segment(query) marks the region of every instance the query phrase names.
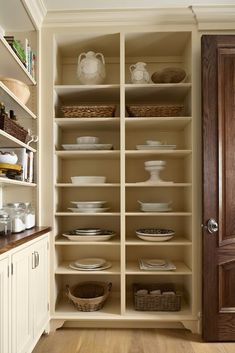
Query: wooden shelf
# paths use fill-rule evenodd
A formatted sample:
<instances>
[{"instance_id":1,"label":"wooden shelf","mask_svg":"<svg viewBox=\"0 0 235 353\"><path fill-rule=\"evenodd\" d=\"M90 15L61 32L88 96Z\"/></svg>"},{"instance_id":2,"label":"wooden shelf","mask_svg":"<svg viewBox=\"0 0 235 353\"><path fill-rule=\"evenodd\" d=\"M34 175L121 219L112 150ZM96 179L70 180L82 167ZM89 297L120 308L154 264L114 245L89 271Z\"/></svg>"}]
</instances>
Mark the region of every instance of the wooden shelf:
<instances>
[{"instance_id":1,"label":"wooden shelf","mask_svg":"<svg viewBox=\"0 0 235 353\"><path fill-rule=\"evenodd\" d=\"M52 319L70 319L74 320L76 318L79 320L113 320L121 318L120 313L120 299L117 293L111 291L111 293L104 306L101 310L90 312L83 312L77 311L75 307L64 298L58 301L58 304L56 305L56 309L54 314L52 314Z\"/></svg>"},{"instance_id":2,"label":"wooden shelf","mask_svg":"<svg viewBox=\"0 0 235 353\"><path fill-rule=\"evenodd\" d=\"M1 147L23 147L30 151L31 151L35 153L36 151L37 150L19 140L2 130L0 128L0 143Z\"/></svg>"},{"instance_id":3,"label":"wooden shelf","mask_svg":"<svg viewBox=\"0 0 235 353\"><path fill-rule=\"evenodd\" d=\"M165 182L157 183L151 183L138 182L134 183L126 183L125 186L127 187L131 187L146 188L162 187L168 188L177 187L191 187L192 185L192 183L167 183L169 182L163 183Z\"/></svg>"},{"instance_id":4,"label":"wooden shelf","mask_svg":"<svg viewBox=\"0 0 235 353\"><path fill-rule=\"evenodd\" d=\"M36 187L37 185L36 183L32 183L20 181L6 178L0 177L0 185L5 186L3 185L9 186L7 185L17 186L32 187Z\"/></svg>"},{"instance_id":5,"label":"wooden shelf","mask_svg":"<svg viewBox=\"0 0 235 353\"><path fill-rule=\"evenodd\" d=\"M141 103L167 103L171 104L176 103L182 103L187 95L191 89L191 83L180 83L176 84L134 84L125 84L126 98L126 104Z\"/></svg>"},{"instance_id":6,"label":"wooden shelf","mask_svg":"<svg viewBox=\"0 0 235 353\"><path fill-rule=\"evenodd\" d=\"M111 212L95 213L86 213L70 212L57 212L56 211L55 216L69 216L78 217L97 216L104 216L102 217L109 216L120 216L120 212Z\"/></svg>"},{"instance_id":7,"label":"wooden shelf","mask_svg":"<svg viewBox=\"0 0 235 353\"><path fill-rule=\"evenodd\" d=\"M62 159L72 159L76 158L87 159L87 158L92 159L102 158L107 159L117 159L120 155L120 151L107 150L103 150L101 151L56 151L55 154Z\"/></svg>"},{"instance_id":8,"label":"wooden shelf","mask_svg":"<svg viewBox=\"0 0 235 353\"><path fill-rule=\"evenodd\" d=\"M21 61L15 53L7 42L1 34L0 36L0 48L1 54L0 69L1 75L2 75L6 77L12 77L12 73L14 76L14 78L24 82L29 85L36 85L36 81L34 80Z\"/></svg>"},{"instance_id":9,"label":"wooden shelf","mask_svg":"<svg viewBox=\"0 0 235 353\"><path fill-rule=\"evenodd\" d=\"M157 131L178 131L182 130L192 121L192 117L127 117L125 118L125 122L126 128L129 130L142 129L150 129L155 128L159 130Z\"/></svg>"},{"instance_id":10,"label":"wooden shelf","mask_svg":"<svg viewBox=\"0 0 235 353\"><path fill-rule=\"evenodd\" d=\"M192 216L192 213L190 212L125 212L126 216L144 216L163 216L167 217L176 216L183 216L181 217L188 216Z\"/></svg>"},{"instance_id":11,"label":"wooden shelf","mask_svg":"<svg viewBox=\"0 0 235 353\"><path fill-rule=\"evenodd\" d=\"M175 265L176 266L176 270L172 271L152 271L140 270L138 262L137 261L135 262L128 262L126 268L126 275L156 275L160 276L173 275L191 275L192 273L191 269L188 268L183 262L173 261L172 261Z\"/></svg>"},{"instance_id":12,"label":"wooden shelf","mask_svg":"<svg viewBox=\"0 0 235 353\"><path fill-rule=\"evenodd\" d=\"M104 96L105 98L105 102L112 103L119 102L120 90L120 86L117 84L112 84L110 85L58 85L54 86L54 89L59 98L61 103L68 104L77 103L78 96L79 94L79 101L84 103L88 102L92 103L96 102L97 103L104 103Z\"/></svg>"},{"instance_id":13,"label":"wooden shelf","mask_svg":"<svg viewBox=\"0 0 235 353\"><path fill-rule=\"evenodd\" d=\"M94 128L94 122L95 124L95 129L100 130L106 129L113 130L114 128L118 128L120 123L120 119L119 117L113 118L115 117L112 117L108 118L55 118L54 121L62 130L77 128L81 129L84 128L93 130Z\"/></svg>"},{"instance_id":14,"label":"wooden shelf","mask_svg":"<svg viewBox=\"0 0 235 353\"><path fill-rule=\"evenodd\" d=\"M61 187L71 188L69 187L76 188L95 188L99 187L103 188L116 187L120 187L120 183L99 183L85 184L81 184L63 183L56 183L55 186L58 187L63 188Z\"/></svg>"},{"instance_id":15,"label":"wooden shelf","mask_svg":"<svg viewBox=\"0 0 235 353\"><path fill-rule=\"evenodd\" d=\"M35 114L25 105L21 103L21 101L4 85L0 80L0 99L5 105L7 109L8 110L13 109L17 117L24 118L30 118L35 119L37 118Z\"/></svg>"},{"instance_id":16,"label":"wooden shelf","mask_svg":"<svg viewBox=\"0 0 235 353\"><path fill-rule=\"evenodd\" d=\"M163 150L146 151L132 150L127 150L126 153L126 157L133 158L139 158L144 157L142 158L155 156L166 158L183 158L188 156L191 155L192 151L190 150L167 150L161 151Z\"/></svg>"},{"instance_id":17,"label":"wooden shelf","mask_svg":"<svg viewBox=\"0 0 235 353\"><path fill-rule=\"evenodd\" d=\"M159 242L155 242L145 241L137 238L137 237L135 238L134 238L126 240L126 246L149 246L191 246L192 244L193 243L189 240L185 238L181 237L173 238L172 240Z\"/></svg>"},{"instance_id":18,"label":"wooden shelf","mask_svg":"<svg viewBox=\"0 0 235 353\"><path fill-rule=\"evenodd\" d=\"M84 245L107 246L119 246L120 244L120 240L116 239L112 239L108 241L95 241L91 242L79 241L72 241L67 239L63 237L57 237L55 241L55 245L65 245L80 246Z\"/></svg>"},{"instance_id":19,"label":"wooden shelf","mask_svg":"<svg viewBox=\"0 0 235 353\"><path fill-rule=\"evenodd\" d=\"M103 275L119 275L120 273L120 267L118 262L111 261L112 263L112 267L105 270L97 271L81 271L69 268L69 264L73 261L67 261L65 262L64 262L57 267L55 271L56 274L66 274L71 275L69 274L78 275L98 275L96 274Z\"/></svg>"}]
</instances>

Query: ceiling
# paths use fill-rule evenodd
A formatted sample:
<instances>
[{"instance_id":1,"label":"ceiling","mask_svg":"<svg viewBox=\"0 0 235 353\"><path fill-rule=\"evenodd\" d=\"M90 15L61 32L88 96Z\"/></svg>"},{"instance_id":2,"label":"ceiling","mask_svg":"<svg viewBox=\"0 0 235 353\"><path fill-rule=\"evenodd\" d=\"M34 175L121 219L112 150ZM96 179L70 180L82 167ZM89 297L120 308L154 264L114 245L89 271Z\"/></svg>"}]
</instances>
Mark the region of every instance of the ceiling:
<instances>
[{"instance_id":1,"label":"ceiling","mask_svg":"<svg viewBox=\"0 0 235 353\"><path fill-rule=\"evenodd\" d=\"M235 0L42 0L48 12L49 11L62 11L92 9L118 9L139 8L137 9L145 8L149 8L182 7L187 7L193 5L235 5Z\"/></svg>"}]
</instances>

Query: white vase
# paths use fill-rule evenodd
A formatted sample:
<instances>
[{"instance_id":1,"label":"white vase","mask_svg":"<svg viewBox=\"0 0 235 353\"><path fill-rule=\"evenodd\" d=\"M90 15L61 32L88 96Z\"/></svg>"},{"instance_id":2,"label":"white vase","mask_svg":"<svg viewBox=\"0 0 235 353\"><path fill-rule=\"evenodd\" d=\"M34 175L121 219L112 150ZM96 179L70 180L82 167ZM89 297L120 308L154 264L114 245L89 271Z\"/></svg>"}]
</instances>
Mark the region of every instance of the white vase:
<instances>
[{"instance_id":1,"label":"white vase","mask_svg":"<svg viewBox=\"0 0 235 353\"><path fill-rule=\"evenodd\" d=\"M104 81L106 75L105 70L105 62L103 54L99 53L95 53L92 51L88 51L90 52L80 54L78 60L77 75L80 83L85 85L102 84Z\"/></svg>"},{"instance_id":2,"label":"white vase","mask_svg":"<svg viewBox=\"0 0 235 353\"><path fill-rule=\"evenodd\" d=\"M149 83L150 79L150 76L146 68L147 64L143 62L139 62L137 63L132 65L131 64L129 68L131 75L131 82L135 84L144 84Z\"/></svg>"}]
</instances>

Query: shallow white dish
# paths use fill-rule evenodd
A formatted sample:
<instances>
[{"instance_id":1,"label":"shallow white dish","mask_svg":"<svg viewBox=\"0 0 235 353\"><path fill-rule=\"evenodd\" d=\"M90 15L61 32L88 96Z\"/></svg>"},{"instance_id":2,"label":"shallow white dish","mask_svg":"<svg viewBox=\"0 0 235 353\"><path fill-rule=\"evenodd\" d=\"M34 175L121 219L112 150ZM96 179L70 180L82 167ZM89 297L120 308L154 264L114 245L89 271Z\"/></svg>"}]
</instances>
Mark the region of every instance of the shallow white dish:
<instances>
[{"instance_id":1,"label":"shallow white dish","mask_svg":"<svg viewBox=\"0 0 235 353\"><path fill-rule=\"evenodd\" d=\"M73 263L69 264L69 267L78 271L99 271L107 269L111 267L112 267L112 266L111 262L106 262L102 267L94 268L84 268L78 267Z\"/></svg>"},{"instance_id":2,"label":"shallow white dish","mask_svg":"<svg viewBox=\"0 0 235 353\"><path fill-rule=\"evenodd\" d=\"M169 240L173 238L174 236L174 235L158 236L150 236L137 234L137 237L145 241L156 242L168 241Z\"/></svg>"},{"instance_id":3,"label":"shallow white dish","mask_svg":"<svg viewBox=\"0 0 235 353\"><path fill-rule=\"evenodd\" d=\"M172 210L172 208L170 207L156 207L158 208L150 207L141 207L141 211L146 212L168 212Z\"/></svg>"},{"instance_id":4,"label":"shallow white dish","mask_svg":"<svg viewBox=\"0 0 235 353\"><path fill-rule=\"evenodd\" d=\"M79 137L76 140L78 145L79 144L99 144L99 138L94 136L83 136Z\"/></svg>"},{"instance_id":5,"label":"shallow white dish","mask_svg":"<svg viewBox=\"0 0 235 353\"><path fill-rule=\"evenodd\" d=\"M75 213L101 213L106 212L111 208L105 208L101 207L95 208L82 208L76 207L78 208L67 208L70 210Z\"/></svg>"},{"instance_id":6,"label":"shallow white dish","mask_svg":"<svg viewBox=\"0 0 235 353\"><path fill-rule=\"evenodd\" d=\"M108 201L71 201L71 203L76 205L77 208L98 208L103 207L103 205Z\"/></svg>"},{"instance_id":7,"label":"shallow white dish","mask_svg":"<svg viewBox=\"0 0 235 353\"><path fill-rule=\"evenodd\" d=\"M141 228L136 230L136 234L138 235L158 237L163 236L170 236L175 234L175 231L171 229L155 228Z\"/></svg>"},{"instance_id":8,"label":"shallow white dish","mask_svg":"<svg viewBox=\"0 0 235 353\"><path fill-rule=\"evenodd\" d=\"M65 237L72 241L85 242L90 242L103 241L107 241L109 240L117 234L115 233L110 231L110 233L108 234L90 235L77 235L65 234L67 233L61 234Z\"/></svg>"},{"instance_id":9,"label":"shallow white dish","mask_svg":"<svg viewBox=\"0 0 235 353\"><path fill-rule=\"evenodd\" d=\"M160 160L153 160L149 161L146 161L145 160L144 165L149 167L150 166L164 166L166 165L166 161Z\"/></svg>"},{"instance_id":10,"label":"shallow white dish","mask_svg":"<svg viewBox=\"0 0 235 353\"><path fill-rule=\"evenodd\" d=\"M163 143L161 141L153 140L146 140L146 144L149 145L156 145L154 146L158 145L161 145Z\"/></svg>"},{"instance_id":11,"label":"shallow white dish","mask_svg":"<svg viewBox=\"0 0 235 353\"><path fill-rule=\"evenodd\" d=\"M162 212L171 210L172 209L168 206L172 203L171 202L165 203L158 203L152 202L154 203L148 203L142 202L138 200L139 205L140 203L141 209L142 211L147 212Z\"/></svg>"},{"instance_id":12,"label":"shallow white dish","mask_svg":"<svg viewBox=\"0 0 235 353\"><path fill-rule=\"evenodd\" d=\"M72 184L78 184L101 183L105 183L106 181L106 176L75 176L71 177Z\"/></svg>"},{"instance_id":13,"label":"shallow white dish","mask_svg":"<svg viewBox=\"0 0 235 353\"><path fill-rule=\"evenodd\" d=\"M136 145L136 149L139 150L168 150L175 149L176 147L176 145Z\"/></svg>"},{"instance_id":14,"label":"shallow white dish","mask_svg":"<svg viewBox=\"0 0 235 353\"><path fill-rule=\"evenodd\" d=\"M83 259L78 259L78 260L74 262L74 265L78 267L89 268L101 267L102 266L106 263L106 260L101 258L81 258Z\"/></svg>"},{"instance_id":15,"label":"shallow white dish","mask_svg":"<svg viewBox=\"0 0 235 353\"><path fill-rule=\"evenodd\" d=\"M113 148L113 145L111 144L63 144L62 147L66 150L109 150Z\"/></svg>"}]
</instances>

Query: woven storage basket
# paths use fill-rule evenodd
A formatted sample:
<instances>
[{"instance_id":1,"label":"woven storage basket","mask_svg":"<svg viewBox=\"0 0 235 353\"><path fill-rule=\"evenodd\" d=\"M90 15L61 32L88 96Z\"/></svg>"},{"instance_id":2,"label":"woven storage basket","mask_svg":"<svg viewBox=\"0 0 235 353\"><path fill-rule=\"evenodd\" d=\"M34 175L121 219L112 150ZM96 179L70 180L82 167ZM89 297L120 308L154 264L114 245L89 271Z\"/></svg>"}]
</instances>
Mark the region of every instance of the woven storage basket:
<instances>
[{"instance_id":1,"label":"woven storage basket","mask_svg":"<svg viewBox=\"0 0 235 353\"><path fill-rule=\"evenodd\" d=\"M89 312L96 311L100 310L103 306L109 295L112 287L112 283L104 282L98 282L93 281L89 282L82 282L77 285L71 287L71 289L68 285L66 286L67 292L67 296L74 305L78 311Z\"/></svg>"},{"instance_id":2,"label":"woven storage basket","mask_svg":"<svg viewBox=\"0 0 235 353\"><path fill-rule=\"evenodd\" d=\"M0 117L0 129L1 129L7 133L23 142L26 142L26 140L28 133L26 130L14 121L11 119L7 117Z\"/></svg>"},{"instance_id":3,"label":"woven storage basket","mask_svg":"<svg viewBox=\"0 0 235 353\"><path fill-rule=\"evenodd\" d=\"M182 116L184 108L184 106L182 105L128 105L127 104L126 109L130 117L173 117Z\"/></svg>"},{"instance_id":4,"label":"woven storage basket","mask_svg":"<svg viewBox=\"0 0 235 353\"><path fill-rule=\"evenodd\" d=\"M174 285L170 284L157 284L133 284L134 296L134 304L135 310L144 311L179 311L181 308L181 301L182 293L175 292ZM161 295L163 294L149 294L151 291L161 289L161 292L168 291L173 291L176 293L175 295L171 294L167 295L167 294ZM137 294L137 290L144 289L148 290L148 294Z\"/></svg>"},{"instance_id":5,"label":"woven storage basket","mask_svg":"<svg viewBox=\"0 0 235 353\"><path fill-rule=\"evenodd\" d=\"M64 117L71 118L83 118L104 117L114 117L115 113L116 106L114 105L81 105L77 106L62 106L61 109L64 115Z\"/></svg>"}]
</instances>

